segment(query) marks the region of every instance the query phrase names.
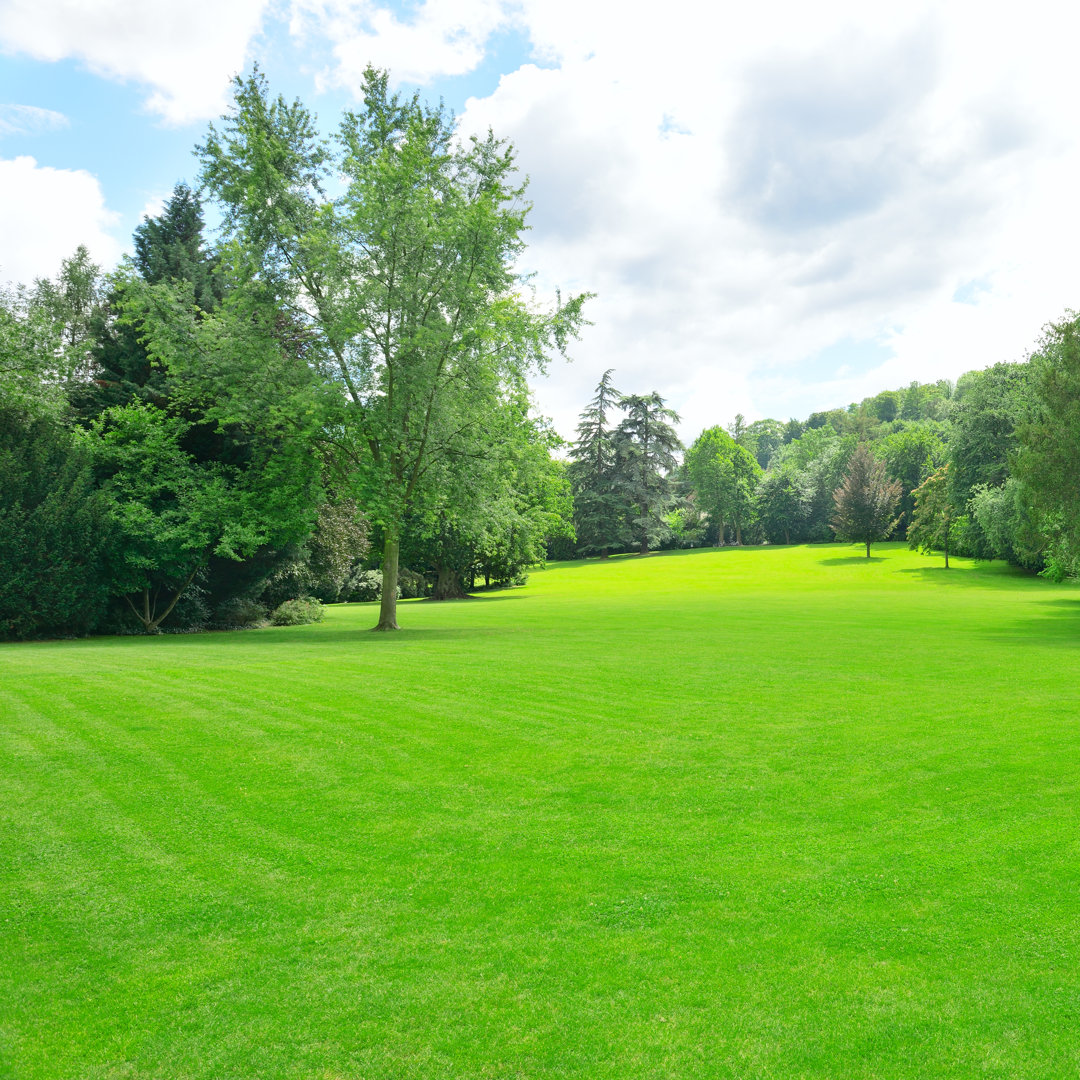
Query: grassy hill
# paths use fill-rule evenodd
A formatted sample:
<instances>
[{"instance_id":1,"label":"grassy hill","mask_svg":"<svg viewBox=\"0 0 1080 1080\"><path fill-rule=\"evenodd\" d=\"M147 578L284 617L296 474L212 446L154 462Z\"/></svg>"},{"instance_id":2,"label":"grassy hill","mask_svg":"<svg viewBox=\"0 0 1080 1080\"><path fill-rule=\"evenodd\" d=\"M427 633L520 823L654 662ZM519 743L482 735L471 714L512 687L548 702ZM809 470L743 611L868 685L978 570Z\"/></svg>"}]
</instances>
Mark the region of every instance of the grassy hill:
<instances>
[{"instance_id":1,"label":"grassy hill","mask_svg":"<svg viewBox=\"0 0 1080 1080\"><path fill-rule=\"evenodd\" d=\"M958 560L954 569L888 544L868 563L855 545L704 551L551 566L520 589L453 604L403 603L401 635L372 635L373 605L333 607L322 625L225 634L0 646L0 1077L156 1078L775 1077L1060 1077L1080 1071L1080 590Z\"/></svg>"}]
</instances>

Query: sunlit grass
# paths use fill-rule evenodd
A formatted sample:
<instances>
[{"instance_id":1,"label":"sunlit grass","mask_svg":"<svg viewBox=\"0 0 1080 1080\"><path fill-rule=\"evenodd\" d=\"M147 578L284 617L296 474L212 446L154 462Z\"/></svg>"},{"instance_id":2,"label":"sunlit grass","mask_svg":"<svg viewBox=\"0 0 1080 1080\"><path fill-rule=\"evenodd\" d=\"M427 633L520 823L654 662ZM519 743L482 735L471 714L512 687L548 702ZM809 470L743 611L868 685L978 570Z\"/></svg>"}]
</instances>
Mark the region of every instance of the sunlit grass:
<instances>
[{"instance_id":1,"label":"sunlit grass","mask_svg":"<svg viewBox=\"0 0 1080 1080\"><path fill-rule=\"evenodd\" d=\"M1064 1077L1080 1070L1080 589L959 561L954 569L886 544L867 562L857 545L692 552L552 566L521 588L454 604L403 603L401 635L372 635L373 605L334 607L321 625L240 633L0 646L0 1077L128 1078L795 1077Z\"/></svg>"}]
</instances>

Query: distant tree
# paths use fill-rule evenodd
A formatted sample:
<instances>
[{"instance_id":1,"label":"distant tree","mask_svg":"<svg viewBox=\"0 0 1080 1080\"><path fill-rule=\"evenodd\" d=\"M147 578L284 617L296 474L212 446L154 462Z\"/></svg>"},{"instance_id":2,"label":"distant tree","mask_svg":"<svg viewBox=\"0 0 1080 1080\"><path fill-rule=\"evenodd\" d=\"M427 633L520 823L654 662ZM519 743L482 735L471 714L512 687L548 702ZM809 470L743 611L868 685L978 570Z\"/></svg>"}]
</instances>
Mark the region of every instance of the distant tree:
<instances>
[{"instance_id":1,"label":"distant tree","mask_svg":"<svg viewBox=\"0 0 1080 1080\"><path fill-rule=\"evenodd\" d=\"M761 469L767 469L774 453L784 442L786 425L774 419L764 419L753 422L747 426L743 445L754 455Z\"/></svg>"},{"instance_id":2,"label":"distant tree","mask_svg":"<svg viewBox=\"0 0 1080 1080\"><path fill-rule=\"evenodd\" d=\"M618 465L619 488L628 505L628 527L639 553L644 555L664 537L667 529L663 519L672 499L671 471L676 467L676 452L681 449L681 444L671 423L678 422L678 414L665 406L664 401L657 392L646 395L625 395L620 403L626 414L616 431L614 439Z\"/></svg>"},{"instance_id":3,"label":"distant tree","mask_svg":"<svg viewBox=\"0 0 1080 1080\"><path fill-rule=\"evenodd\" d=\"M787 444L799 438L803 434L806 425L792 417L783 427L783 442Z\"/></svg>"},{"instance_id":4,"label":"distant tree","mask_svg":"<svg viewBox=\"0 0 1080 1080\"><path fill-rule=\"evenodd\" d=\"M579 551L584 554L596 554L605 559L611 551L622 548L629 540L626 530L624 498L618 488L619 480L616 464L614 412L619 409L622 396L612 383L613 369L607 369L601 378L593 398L580 415L577 431L578 439L571 447L568 474L573 494L574 522Z\"/></svg>"},{"instance_id":5,"label":"distant tree","mask_svg":"<svg viewBox=\"0 0 1080 1080\"><path fill-rule=\"evenodd\" d=\"M1080 554L1080 317L1070 312L1064 319L1048 327L1045 337L1033 360L1036 406L1018 428L1020 448L1014 459L1013 472L1024 484L1038 510L1054 526L1049 541L1057 577L1080 570L1075 557Z\"/></svg>"},{"instance_id":6,"label":"distant tree","mask_svg":"<svg viewBox=\"0 0 1080 1080\"><path fill-rule=\"evenodd\" d=\"M805 521L807 510L807 493L794 467L786 466L766 472L760 479L755 495L756 517L767 539L772 543L791 544L793 535L799 536Z\"/></svg>"},{"instance_id":7,"label":"distant tree","mask_svg":"<svg viewBox=\"0 0 1080 1080\"><path fill-rule=\"evenodd\" d=\"M741 544L743 531L753 516L754 496L761 470L753 456L718 426L704 430L686 454L686 467L700 504L717 526L717 547L724 544L726 530L729 525L735 529L736 542Z\"/></svg>"},{"instance_id":8,"label":"distant tree","mask_svg":"<svg viewBox=\"0 0 1080 1080\"><path fill-rule=\"evenodd\" d=\"M728 428L728 432L736 443L743 445L747 430L747 425L743 414L737 413L734 419Z\"/></svg>"},{"instance_id":9,"label":"distant tree","mask_svg":"<svg viewBox=\"0 0 1080 1080\"><path fill-rule=\"evenodd\" d=\"M939 431L939 425L924 422L907 425L903 429L884 436L873 444L873 453L885 462L888 475L902 483L901 514L899 532L904 536L911 520L914 507L913 492L926 478L946 461L947 449Z\"/></svg>"},{"instance_id":10,"label":"distant tree","mask_svg":"<svg viewBox=\"0 0 1080 1080\"><path fill-rule=\"evenodd\" d=\"M890 481L887 477L884 463L873 456L865 444L860 444L852 454L844 480L834 494L835 512L831 527L839 538L864 542L866 547L866 557L870 558L870 543L888 538L898 521L894 516L903 488L898 481Z\"/></svg>"},{"instance_id":11,"label":"distant tree","mask_svg":"<svg viewBox=\"0 0 1080 1080\"><path fill-rule=\"evenodd\" d=\"M92 372L93 323L104 305L106 288L101 268L93 262L86 247L80 244L73 256L62 261L60 272L55 279L36 279L32 293L33 303L47 313L59 335L65 376L73 381L86 380Z\"/></svg>"},{"instance_id":12,"label":"distant tree","mask_svg":"<svg viewBox=\"0 0 1080 1080\"><path fill-rule=\"evenodd\" d=\"M947 462L931 474L913 492L914 509L907 533L910 548L922 551L943 550L945 559L945 569L949 568L950 541L957 515L949 497L948 478Z\"/></svg>"}]
</instances>

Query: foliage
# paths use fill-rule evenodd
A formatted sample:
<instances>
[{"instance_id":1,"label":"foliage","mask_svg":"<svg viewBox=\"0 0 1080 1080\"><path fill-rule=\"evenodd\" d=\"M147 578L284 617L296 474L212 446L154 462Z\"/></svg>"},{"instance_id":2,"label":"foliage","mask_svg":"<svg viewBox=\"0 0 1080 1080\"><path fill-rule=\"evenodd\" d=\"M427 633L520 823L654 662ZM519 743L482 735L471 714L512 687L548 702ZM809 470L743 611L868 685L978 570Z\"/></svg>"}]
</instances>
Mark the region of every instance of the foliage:
<instances>
[{"instance_id":1,"label":"foliage","mask_svg":"<svg viewBox=\"0 0 1080 1080\"><path fill-rule=\"evenodd\" d=\"M265 604L253 599L242 597L233 597L217 606L214 611L212 621L214 626L224 629L236 629L253 627L261 625L268 619L268 610Z\"/></svg>"},{"instance_id":2,"label":"foliage","mask_svg":"<svg viewBox=\"0 0 1080 1080\"><path fill-rule=\"evenodd\" d=\"M51 414L34 415L18 405L0 401L0 639L88 632L101 622L108 602L109 564L117 539L104 497L95 488L86 448Z\"/></svg>"},{"instance_id":3,"label":"foliage","mask_svg":"<svg viewBox=\"0 0 1080 1080\"><path fill-rule=\"evenodd\" d=\"M272 611L270 615L270 621L275 626L293 626L309 624L323 621L325 614L325 610L321 602L314 598L305 596L285 601Z\"/></svg>"},{"instance_id":4,"label":"foliage","mask_svg":"<svg viewBox=\"0 0 1080 1080\"><path fill-rule=\"evenodd\" d=\"M611 417L623 399L612 383L613 369L607 369L601 378L594 396L580 415L576 441L570 448L571 463L567 472L573 495L573 524L577 540L577 550L583 554L604 556L625 546L630 540L626 525L625 504L619 485L615 443L615 426Z\"/></svg>"},{"instance_id":5,"label":"foliage","mask_svg":"<svg viewBox=\"0 0 1080 1080\"><path fill-rule=\"evenodd\" d=\"M897 520L894 516L902 491L901 482L888 480L884 463L871 454L865 444L859 444L852 454L844 480L834 494L835 511L832 527L839 538L864 542L866 547L866 557L870 559L870 547L872 542L886 539L896 526Z\"/></svg>"},{"instance_id":6,"label":"foliage","mask_svg":"<svg viewBox=\"0 0 1080 1080\"><path fill-rule=\"evenodd\" d=\"M647 395L623 395L619 404L626 414L616 430L613 438L617 464L618 487L627 507L627 528L641 555L645 554L665 537L664 517L672 498L670 474L676 464L675 455L681 444L671 424L679 419L677 413L666 407L660 395L655 392Z\"/></svg>"},{"instance_id":7,"label":"foliage","mask_svg":"<svg viewBox=\"0 0 1080 1080\"><path fill-rule=\"evenodd\" d=\"M957 516L949 495L948 474L949 466L947 462L937 469L913 490L913 512L907 531L907 537L910 547L924 552L943 550L945 558L945 568L949 567L950 539L952 539Z\"/></svg>"},{"instance_id":8,"label":"foliage","mask_svg":"<svg viewBox=\"0 0 1080 1080\"><path fill-rule=\"evenodd\" d=\"M524 388L525 374L542 366L552 351L561 351L580 325L582 296L546 313L525 302L514 266L522 254L526 207L510 149L492 135L459 144L448 112L389 92L387 74L368 69L364 78L362 111L346 113L331 145L318 138L313 117L301 104L272 98L261 74L235 80L233 108L221 128L212 127L200 149L202 183L220 205L231 258L241 278L262 284L309 338L313 364L339 387L337 415L330 427L339 456L352 462L363 503L381 527L384 543L384 594L378 629L395 629L398 555L404 518L439 466L448 466L470 449L502 395ZM341 177L343 192L333 200L324 195L324 182L332 169Z\"/></svg>"},{"instance_id":9,"label":"foliage","mask_svg":"<svg viewBox=\"0 0 1080 1080\"><path fill-rule=\"evenodd\" d=\"M147 632L155 632L197 574L214 555L236 561L251 555L265 544L284 545L310 530L310 471L283 449L274 454L265 446L244 466L196 460L184 447L191 424L146 405L134 404L107 410L83 440L92 455L114 521L123 539L120 554L113 566L112 590L126 598L126 603Z\"/></svg>"},{"instance_id":10,"label":"foliage","mask_svg":"<svg viewBox=\"0 0 1080 1080\"><path fill-rule=\"evenodd\" d=\"M1051 574L1059 577L1080 571L1076 556L1080 549L1080 318L1069 312L1065 318L1047 328L1043 343L1032 359L1035 404L1017 432L1023 447L1015 458L1013 471L1049 528L1047 532Z\"/></svg>"},{"instance_id":11,"label":"foliage","mask_svg":"<svg viewBox=\"0 0 1080 1080\"><path fill-rule=\"evenodd\" d=\"M687 471L702 506L717 527L717 546L723 546L728 523L735 529L736 543L742 543L742 530L751 522L754 506L753 496L762 471L753 456L730 435L717 426L704 431L686 453Z\"/></svg>"}]
</instances>

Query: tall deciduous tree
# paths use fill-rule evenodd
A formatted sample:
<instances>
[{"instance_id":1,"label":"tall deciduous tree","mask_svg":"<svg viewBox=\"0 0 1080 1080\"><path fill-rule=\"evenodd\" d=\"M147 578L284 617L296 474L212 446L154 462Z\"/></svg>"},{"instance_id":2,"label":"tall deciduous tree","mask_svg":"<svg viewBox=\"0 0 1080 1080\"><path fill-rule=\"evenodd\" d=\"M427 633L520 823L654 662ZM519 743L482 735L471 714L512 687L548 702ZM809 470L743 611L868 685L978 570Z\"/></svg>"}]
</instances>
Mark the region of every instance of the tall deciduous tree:
<instances>
[{"instance_id":1,"label":"tall deciduous tree","mask_svg":"<svg viewBox=\"0 0 1080 1080\"><path fill-rule=\"evenodd\" d=\"M871 542L888 538L897 523L895 515L902 491L901 482L888 480L884 463L873 456L865 444L859 444L852 455L843 481L834 494L835 513L831 527L839 538L864 542L869 559Z\"/></svg>"},{"instance_id":2,"label":"tall deciduous tree","mask_svg":"<svg viewBox=\"0 0 1080 1080\"><path fill-rule=\"evenodd\" d=\"M742 530L749 522L753 512L753 498L761 470L753 456L730 435L717 426L704 430L686 454L687 470L703 507L718 527L717 546L723 546L726 529L729 524L735 529L737 543L741 543Z\"/></svg>"},{"instance_id":3,"label":"tall deciduous tree","mask_svg":"<svg viewBox=\"0 0 1080 1080\"><path fill-rule=\"evenodd\" d=\"M944 550L945 568L949 568L950 541L956 518L955 510L949 497L948 474L949 467L947 462L931 474L913 492L914 509L907 531L907 536L910 548L922 551Z\"/></svg>"},{"instance_id":4,"label":"tall deciduous tree","mask_svg":"<svg viewBox=\"0 0 1080 1080\"><path fill-rule=\"evenodd\" d=\"M328 430L337 432L337 446L354 457L363 498L384 536L382 601L377 629L396 630L397 575L402 526L409 508L436 469L469 452L496 404L577 332L584 296L549 311L540 311L525 300L514 267L522 251L527 207L510 148L492 135L459 144L449 113L388 91L388 75L370 69L365 73L362 111L346 113L331 145L318 138L312 115L299 103L272 98L261 74L235 80L233 110L200 147L203 183L219 202L235 271L261 283L309 334L325 375L339 384L338 413ZM323 193L330 169L341 177L345 189L333 200Z\"/></svg>"},{"instance_id":5,"label":"tall deciduous tree","mask_svg":"<svg viewBox=\"0 0 1080 1080\"><path fill-rule=\"evenodd\" d=\"M626 414L615 433L615 443L620 479L619 486L628 505L628 526L640 554L644 554L664 536L667 528L663 518L672 498L670 473L676 466L676 452L681 449L681 444L671 424L679 420L678 414L665 406L664 401L657 392L646 395L625 395L620 403Z\"/></svg>"},{"instance_id":6,"label":"tall deciduous tree","mask_svg":"<svg viewBox=\"0 0 1080 1080\"><path fill-rule=\"evenodd\" d=\"M1049 526L1048 572L1051 577L1059 577L1080 572L1080 318L1070 312L1066 318L1048 328L1044 342L1033 358L1036 405L1018 430L1021 447L1013 462L1014 473L1031 495L1039 512Z\"/></svg>"}]
</instances>

